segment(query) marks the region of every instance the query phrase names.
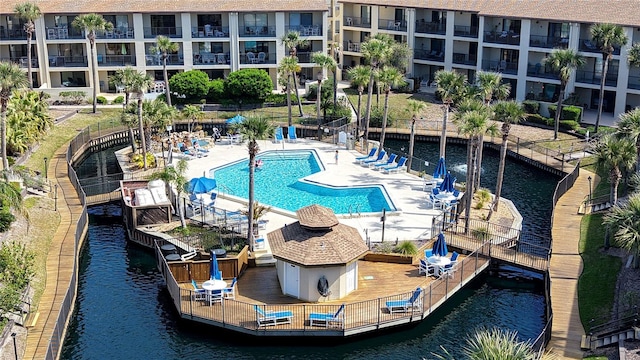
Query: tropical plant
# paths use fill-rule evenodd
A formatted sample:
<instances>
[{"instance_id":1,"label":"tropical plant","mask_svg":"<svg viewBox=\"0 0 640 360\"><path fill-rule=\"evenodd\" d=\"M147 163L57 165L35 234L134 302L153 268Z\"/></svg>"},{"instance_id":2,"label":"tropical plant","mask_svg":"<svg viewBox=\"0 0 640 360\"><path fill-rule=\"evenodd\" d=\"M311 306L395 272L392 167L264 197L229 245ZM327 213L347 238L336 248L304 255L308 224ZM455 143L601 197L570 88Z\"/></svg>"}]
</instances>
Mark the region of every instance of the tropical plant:
<instances>
[{"instance_id":1,"label":"tropical plant","mask_svg":"<svg viewBox=\"0 0 640 360\"><path fill-rule=\"evenodd\" d=\"M465 359L474 360L534 360L551 359L553 355L547 354L538 354L533 348L531 343L519 341L517 337L517 332L506 331L498 328L489 329L480 328L467 338L466 343L462 350ZM441 348L444 354L434 354L438 359L447 360L455 360L455 357L448 352L448 350L441 346Z\"/></svg>"},{"instance_id":2,"label":"tropical plant","mask_svg":"<svg viewBox=\"0 0 640 360\"><path fill-rule=\"evenodd\" d=\"M188 132L192 132L196 122L203 119L205 115L200 106L192 105L186 105L181 111L183 118L188 119Z\"/></svg>"},{"instance_id":3,"label":"tropical plant","mask_svg":"<svg viewBox=\"0 0 640 360\"><path fill-rule=\"evenodd\" d=\"M26 75L19 67L18 65L8 62L0 62L0 134L2 163L5 170L9 168L9 165L7 157L7 111L9 100L13 91L27 86L28 82Z\"/></svg>"},{"instance_id":4,"label":"tropical plant","mask_svg":"<svg viewBox=\"0 0 640 360\"><path fill-rule=\"evenodd\" d=\"M604 173L608 174L611 187L610 199L611 205L616 205L618 197L617 195L618 187L624 171L632 168L636 160L637 155L634 141L627 137L618 137L608 134L601 137L594 147L595 166L598 172Z\"/></svg>"},{"instance_id":5,"label":"tropical plant","mask_svg":"<svg viewBox=\"0 0 640 360\"><path fill-rule=\"evenodd\" d=\"M442 99L444 116L441 135L439 157L441 158L445 157L446 145L446 136L447 126L449 119L449 115L451 107L463 91L466 86L466 78L464 75L460 74L455 71L440 70L436 72L434 80L437 86L437 92Z\"/></svg>"},{"instance_id":6,"label":"tropical plant","mask_svg":"<svg viewBox=\"0 0 640 360\"><path fill-rule=\"evenodd\" d=\"M93 98L93 113L97 113L97 91L99 82L97 68L97 55L95 45L96 33L112 29L113 25L104 19L101 15L94 13L87 14L82 14L77 16L73 21L72 25L76 28L84 31L89 42L91 51L91 62Z\"/></svg>"},{"instance_id":7,"label":"tropical plant","mask_svg":"<svg viewBox=\"0 0 640 360\"><path fill-rule=\"evenodd\" d=\"M592 40L601 52L602 56L602 65L601 80L599 94L598 110L594 132L598 132L603 109L604 91L608 70L609 63L613 56L615 47L620 47L626 45L629 40L621 26L608 23L598 23L591 26L590 31Z\"/></svg>"},{"instance_id":8,"label":"tropical plant","mask_svg":"<svg viewBox=\"0 0 640 360\"><path fill-rule=\"evenodd\" d=\"M289 50L289 57L296 59L295 63L297 63L297 46L304 46L308 44L308 41L300 37L300 33L296 31L288 31L280 40L282 45ZM293 79L293 87L295 91L296 97L298 100L298 105L300 116L301 117L305 116L304 115L301 103L301 99L298 92L297 79L296 73L299 71L299 67L289 66L288 69Z\"/></svg>"},{"instance_id":9,"label":"tropical plant","mask_svg":"<svg viewBox=\"0 0 640 360\"><path fill-rule=\"evenodd\" d=\"M618 124L618 133L631 139L635 141L636 151L636 172L640 173L640 108L636 108L621 115Z\"/></svg>"},{"instance_id":10,"label":"tropical plant","mask_svg":"<svg viewBox=\"0 0 640 360\"><path fill-rule=\"evenodd\" d=\"M640 264L640 194L636 193L629 198L627 203L621 206L614 206L608 214L604 215L603 224L611 227L613 231L614 242L622 248L632 253L634 257L634 268L638 268Z\"/></svg>"},{"instance_id":11,"label":"tropical plant","mask_svg":"<svg viewBox=\"0 0 640 360\"><path fill-rule=\"evenodd\" d=\"M415 125L418 116L421 112L425 110L427 106L424 102L418 100L408 99L405 111L409 113L411 117L410 124L410 137L409 152L409 156L407 160L407 172L411 172L411 168L414 150L415 140Z\"/></svg>"},{"instance_id":12,"label":"tropical plant","mask_svg":"<svg viewBox=\"0 0 640 360\"><path fill-rule=\"evenodd\" d=\"M403 255L415 255L418 253L418 249L416 245L413 241L401 241L394 249L394 251Z\"/></svg>"},{"instance_id":13,"label":"tropical plant","mask_svg":"<svg viewBox=\"0 0 640 360\"><path fill-rule=\"evenodd\" d=\"M381 152L384 146L387 123L388 114L389 108L389 95L393 87L400 86L404 84L403 75L397 68L389 66L385 66L379 71L378 82L382 88L385 95L384 106L384 111L382 124L381 129L379 152L380 150Z\"/></svg>"},{"instance_id":14,"label":"tropical plant","mask_svg":"<svg viewBox=\"0 0 640 360\"><path fill-rule=\"evenodd\" d=\"M296 88L295 81L291 75L296 73L300 70L300 66L298 63L297 57L287 56L282 58L279 67L280 79L284 81L283 85L286 93L286 99L288 111L288 125L291 126L293 125L292 116L291 91L295 86Z\"/></svg>"},{"instance_id":15,"label":"tropical plant","mask_svg":"<svg viewBox=\"0 0 640 360\"><path fill-rule=\"evenodd\" d=\"M370 78L371 70L368 66L358 65L353 67L348 70L348 76L350 80L352 85L357 87L358 93L357 114L356 125L356 133L359 139L360 134L360 130L362 125L361 108L361 100L364 89L364 87L368 85Z\"/></svg>"},{"instance_id":16,"label":"tropical plant","mask_svg":"<svg viewBox=\"0 0 640 360\"><path fill-rule=\"evenodd\" d=\"M506 163L506 157L508 146L508 138L512 124L516 124L525 119L526 113L521 103L513 101L501 101L494 105L493 109L494 115L494 119L502 122L501 132L502 136L502 142L500 150L500 159L497 178L494 203L489 213L488 218L490 218L493 211L497 211L498 209L504 177L504 171Z\"/></svg>"},{"instance_id":17,"label":"tropical plant","mask_svg":"<svg viewBox=\"0 0 640 360\"><path fill-rule=\"evenodd\" d=\"M176 109L160 99L156 99L152 100L144 100L142 103L142 119L144 139L142 143L148 153L151 149L151 136L153 127L164 128L171 123L177 112ZM136 116L139 110L136 105L132 104L125 109L125 111L131 118Z\"/></svg>"},{"instance_id":18,"label":"tropical plant","mask_svg":"<svg viewBox=\"0 0 640 360\"><path fill-rule=\"evenodd\" d=\"M165 89L166 99L169 106L171 106L171 95L169 81L166 67L169 56L178 52L179 48L178 43L172 42L170 38L161 35L156 37L156 42L155 46L151 47L150 50L152 52L157 52L161 54L161 58L163 63L163 78L165 85Z\"/></svg>"},{"instance_id":19,"label":"tropical plant","mask_svg":"<svg viewBox=\"0 0 640 360\"><path fill-rule=\"evenodd\" d=\"M22 154L32 145L42 138L53 125L53 121L48 112L47 94L41 92L29 91L23 92L14 92L14 96L9 101L7 113L7 152L11 154Z\"/></svg>"},{"instance_id":20,"label":"tropical plant","mask_svg":"<svg viewBox=\"0 0 640 360\"><path fill-rule=\"evenodd\" d=\"M180 159L175 166L167 166L160 170L153 173L150 177L151 180L158 179L163 180L167 184L176 190L177 198L176 203L181 223L183 230L187 227L182 207L183 203L181 199L182 192L186 192L188 183L186 176L186 172L188 168L188 164L186 160Z\"/></svg>"},{"instance_id":21,"label":"tropical plant","mask_svg":"<svg viewBox=\"0 0 640 360\"><path fill-rule=\"evenodd\" d=\"M143 121L143 108L144 94L147 89L151 87L153 83L153 79L148 75L143 72L137 72L128 80L130 81L128 85L131 90L131 92L136 94L137 102L137 111L139 135L141 143L141 147L143 155L144 169L147 170L147 158L146 154L147 150Z\"/></svg>"},{"instance_id":22,"label":"tropical plant","mask_svg":"<svg viewBox=\"0 0 640 360\"><path fill-rule=\"evenodd\" d=\"M629 49L627 53L627 61L630 67L640 67L640 43L634 43Z\"/></svg>"},{"instance_id":23,"label":"tropical plant","mask_svg":"<svg viewBox=\"0 0 640 360\"><path fill-rule=\"evenodd\" d=\"M131 83L131 79L135 77L137 73L135 69L130 66L126 66L128 67L116 69L115 74L109 79L112 85L117 88L121 87L125 95L124 103L126 107L129 103L131 91L130 85Z\"/></svg>"},{"instance_id":24,"label":"tropical plant","mask_svg":"<svg viewBox=\"0 0 640 360\"><path fill-rule=\"evenodd\" d=\"M273 83L268 73L261 69L246 68L230 73L225 82L225 92L229 95L237 100L248 100L263 103L266 98L272 93L273 87Z\"/></svg>"},{"instance_id":25,"label":"tropical plant","mask_svg":"<svg viewBox=\"0 0 640 360\"><path fill-rule=\"evenodd\" d=\"M249 205L248 210L249 215L254 213L255 199L254 193L255 181L255 160L256 156L259 151L258 141L266 139L274 133L274 128L268 120L260 117L247 117L242 123L238 124L237 129L243 138L247 140L247 145L249 157L249 188L248 201ZM247 239L249 240L251 252L254 250L255 244L253 233L254 224L250 220L248 227Z\"/></svg>"},{"instance_id":26,"label":"tropical plant","mask_svg":"<svg viewBox=\"0 0 640 360\"><path fill-rule=\"evenodd\" d=\"M253 208L250 213L249 208L240 210L240 213L248 218L252 219L254 223L254 227L258 221L267 213L271 210L271 207L260 204L257 200L256 202L255 200Z\"/></svg>"},{"instance_id":27,"label":"tropical plant","mask_svg":"<svg viewBox=\"0 0 640 360\"><path fill-rule=\"evenodd\" d=\"M311 61L313 62L324 70L327 69L331 70L335 75L337 64L335 60L330 56L321 52L317 52L311 55ZM320 140L322 135L321 130L321 122L322 124L320 113L321 115L321 90L322 86L318 86L317 103L317 114L318 136L318 140ZM319 84L322 82L319 80Z\"/></svg>"},{"instance_id":28,"label":"tropical plant","mask_svg":"<svg viewBox=\"0 0 640 360\"><path fill-rule=\"evenodd\" d=\"M199 70L190 70L173 75L169 80L169 83L173 92L181 97L184 97L184 101L188 103L191 102L199 102L207 96L209 89L209 78L207 74Z\"/></svg>"},{"instance_id":29,"label":"tropical plant","mask_svg":"<svg viewBox=\"0 0 640 360\"><path fill-rule=\"evenodd\" d=\"M562 109L562 104L564 97L566 86L573 71L585 65L585 58L572 49L555 49L544 59L544 63L550 66L554 71L558 73L558 77L560 81L560 91L557 103L557 109ZM556 111L554 119L554 140L557 140L561 111Z\"/></svg>"},{"instance_id":30,"label":"tropical plant","mask_svg":"<svg viewBox=\"0 0 640 360\"><path fill-rule=\"evenodd\" d=\"M35 3L28 2L15 5L14 11L19 17L25 21L24 29L27 34L27 69L29 88L33 90L32 69L32 38L35 31L35 21L42 15L40 9Z\"/></svg>"}]
</instances>

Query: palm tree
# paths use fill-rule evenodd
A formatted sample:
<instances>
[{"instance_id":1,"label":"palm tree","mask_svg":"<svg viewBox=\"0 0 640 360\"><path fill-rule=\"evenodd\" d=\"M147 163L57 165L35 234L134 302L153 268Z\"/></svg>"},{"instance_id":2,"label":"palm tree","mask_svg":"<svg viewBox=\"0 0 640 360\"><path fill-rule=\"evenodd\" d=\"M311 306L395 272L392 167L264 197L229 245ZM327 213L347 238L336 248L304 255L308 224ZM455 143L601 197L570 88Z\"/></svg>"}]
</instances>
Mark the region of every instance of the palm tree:
<instances>
[{"instance_id":1,"label":"palm tree","mask_svg":"<svg viewBox=\"0 0 640 360\"><path fill-rule=\"evenodd\" d=\"M281 42L289 51L289 56L292 58L296 58L297 63L297 47L306 45L308 42L300 37L300 33L296 31L289 31L281 38ZM296 72L292 72L291 75L294 80L294 87L296 96L298 100L298 105L300 116L301 117L305 116L304 115L301 104L301 100L298 92L297 79Z\"/></svg>"},{"instance_id":2,"label":"palm tree","mask_svg":"<svg viewBox=\"0 0 640 360\"><path fill-rule=\"evenodd\" d=\"M169 124L171 124L173 119L177 113L176 109L160 99L157 98L151 101L145 100L142 105L143 124L145 139L144 143L147 151L151 151L151 135L152 133L151 128L156 127L163 129Z\"/></svg>"},{"instance_id":3,"label":"palm tree","mask_svg":"<svg viewBox=\"0 0 640 360\"><path fill-rule=\"evenodd\" d=\"M628 51L627 56L627 61L630 67L640 67L640 43L634 43Z\"/></svg>"},{"instance_id":4,"label":"palm tree","mask_svg":"<svg viewBox=\"0 0 640 360\"><path fill-rule=\"evenodd\" d=\"M356 130L356 135L359 139L360 134L361 122L362 119L361 114L361 100L365 85L368 86L371 71L370 68L362 65L357 65L357 66L350 68L347 72L352 85L357 86L358 92L358 96Z\"/></svg>"},{"instance_id":5,"label":"palm tree","mask_svg":"<svg viewBox=\"0 0 640 360\"><path fill-rule=\"evenodd\" d=\"M636 108L621 115L618 124L618 133L631 139L635 141L636 151L637 156L636 157L636 172L640 172L640 108Z\"/></svg>"},{"instance_id":6,"label":"palm tree","mask_svg":"<svg viewBox=\"0 0 640 360\"><path fill-rule=\"evenodd\" d=\"M125 94L125 99L124 106L126 107L129 103L131 91L130 85L132 80L137 74L136 70L130 66L126 66L128 67L117 69L115 73L110 79L111 84L115 87L121 86Z\"/></svg>"},{"instance_id":7,"label":"palm tree","mask_svg":"<svg viewBox=\"0 0 640 360\"><path fill-rule=\"evenodd\" d=\"M405 111L409 113L411 117L410 136L409 152L409 156L407 160L407 172L411 171L412 160L414 151L415 133L415 125L418 115L426 109L427 107L426 103L417 100L409 99L407 102L407 106Z\"/></svg>"},{"instance_id":8,"label":"palm tree","mask_svg":"<svg viewBox=\"0 0 640 360\"><path fill-rule=\"evenodd\" d=\"M332 71L335 77L335 70L337 66L336 61L330 56L321 52L315 52L311 57L311 61L323 69L328 69ZM321 128L320 130L321 122L321 115L320 117L321 109L321 89L322 85L320 80L319 82L317 92L317 104L318 138L319 141L321 137Z\"/></svg>"},{"instance_id":9,"label":"palm tree","mask_svg":"<svg viewBox=\"0 0 640 360\"><path fill-rule=\"evenodd\" d=\"M6 62L0 62L0 124L1 152L3 169L8 169L9 167L7 156L7 120L7 109L9 101L13 91L28 86L28 80L26 75L17 64Z\"/></svg>"},{"instance_id":10,"label":"palm tree","mask_svg":"<svg viewBox=\"0 0 640 360\"><path fill-rule=\"evenodd\" d=\"M175 188L177 195L176 203L182 227L186 229L186 223L182 207L181 194L187 189L188 181L185 175L189 165L185 159L180 159L175 166L168 166L154 173L150 177L151 180L158 179L162 180L171 187Z\"/></svg>"},{"instance_id":11,"label":"palm tree","mask_svg":"<svg viewBox=\"0 0 640 360\"><path fill-rule=\"evenodd\" d=\"M137 110L133 110L135 114L131 115L131 106L126 106L120 116L120 120L121 124L127 127L128 129L132 152L135 153L136 149L135 138L133 128L139 124L139 121L137 115ZM137 106L134 108L137 109Z\"/></svg>"},{"instance_id":12,"label":"palm tree","mask_svg":"<svg viewBox=\"0 0 640 360\"><path fill-rule=\"evenodd\" d=\"M617 192L620 180L622 179L622 171L626 169L630 169L634 164L636 160L636 151L634 142L630 138L624 137L617 137L610 134L602 137L596 145L594 151L596 169L600 172L609 174L609 179L611 186L610 201L612 205L617 205Z\"/></svg>"},{"instance_id":13,"label":"palm tree","mask_svg":"<svg viewBox=\"0 0 640 360\"><path fill-rule=\"evenodd\" d=\"M186 105L181 112L183 117L189 120L188 127L188 132L192 132L196 122L204 118L204 113L200 106L192 105Z\"/></svg>"},{"instance_id":14,"label":"palm tree","mask_svg":"<svg viewBox=\"0 0 640 360\"><path fill-rule=\"evenodd\" d=\"M370 76L368 86L368 92L367 103L365 111L365 123L364 140L366 143L366 151L368 151L368 138L371 110L371 102L373 94L374 80L379 67L383 65L386 60L391 54L393 39L384 34L377 34L376 36L368 40L362 44L361 49L362 53L369 64L370 68Z\"/></svg>"},{"instance_id":15,"label":"palm tree","mask_svg":"<svg viewBox=\"0 0 640 360\"><path fill-rule=\"evenodd\" d=\"M590 32L593 41L600 50L602 54L602 67L600 89L600 94L598 106L598 110L594 132L597 133L599 129L599 125L602 113L604 94L604 86L605 86L609 62L612 59L615 47L620 47L626 45L628 41L628 39L622 27L617 25L605 23L591 25Z\"/></svg>"},{"instance_id":16,"label":"palm tree","mask_svg":"<svg viewBox=\"0 0 640 360\"><path fill-rule=\"evenodd\" d=\"M273 133L274 129L270 122L266 119L258 117L247 117L242 123L238 124L238 130L242 136L249 142L247 143L249 158L249 176L248 213L253 215L254 211L255 202L254 189L255 181L254 177L255 169L255 158L259 151L258 140L263 140L269 137ZM253 231L254 226L253 221L249 221L247 237L250 243L250 248L252 252L255 246L254 242Z\"/></svg>"},{"instance_id":17,"label":"palm tree","mask_svg":"<svg viewBox=\"0 0 640 360\"><path fill-rule=\"evenodd\" d=\"M163 78L165 85L165 92L167 104L170 106L172 105L171 100L171 93L169 87L168 76L166 67L168 58L170 54L176 53L179 49L179 45L171 41L171 39L165 36L160 35L156 37L156 45L150 48L150 52L156 52L161 53L161 58L163 62Z\"/></svg>"},{"instance_id":18,"label":"palm tree","mask_svg":"<svg viewBox=\"0 0 640 360\"><path fill-rule=\"evenodd\" d=\"M634 256L634 268L638 268L640 264L640 194L637 193L631 196L626 204L622 206L614 206L609 213L606 214L603 220L603 224L613 227L614 232L614 241L621 247L631 252Z\"/></svg>"},{"instance_id":19,"label":"palm tree","mask_svg":"<svg viewBox=\"0 0 640 360\"><path fill-rule=\"evenodd\" d=\"M36 4L28 2L15 5L14 11L19 17L25 21L24 29L27 34L27 60L29 88L33 90L32 71L32 37L35 30L35 26L34 21L41 16L41 12L39 8Z\"/></svg>"},{"instance_id":20,"label":"palm tree","mask_svg":"<svg viewBox=\"0 0 640 360\"><path fill-rule=\"evenodd\" d=\"M436 72L434 80L437 85L437 91L441 98L443 103L444 116L440 144L440 150L439 157L441 158L445 157L446 143L446 136L447 126L449 119L449 115L450 109L455 100L459 97L466 85L466 78L464 75L460 74L455 71L440 70Z\"/></svg>"},{"instance_id":21,"label":"palm tree","mask_svg":"<svg viewBox=\"0 0 640 360\"><path fill-rule=\"evenodd\" d=\"M7 153L21 154L28 150L31 145L35 143L44 136L54 123L48 112L49 105L47 102L48 95L33 91L27 91L23 92L15 92L9 101L7 112L6 128L7 132Z\"/></svg>"},{"instance_id":22,"label":"palm tree","mask_svg":"<svg viewBox=\"0 0 640 360\"><path fill-rule=\"evenodd\" d=\"M139 131L139 135L141 142L141 146L143 154L143 159L144 169L147 170L147 152L144 129L143 128L143 106L144 94L147 89L151 87L153 83L153 79L148 75L143 72L136 72L136 74L132 77L128 85L132 93L135 93L137 98L137 111Z\"/></svg>"},{"instance_id":23,"label":"palm tree","mask_svg":"<svg viewBox=\"0 0 640 360\"><path fill-rule=\"evenodd\" d=\"M91 53L91 67L93 82L93 113L97 113L97 89L99 81L98 76L96 62L97 64L97 55L95 47L96 32L101 32L106 30L110 30L114 27L110 22L106 21L100 14L91 13L87 14L78 15L74 20L72 24L74 27L85 32L90 45Z\"/></svg>"},{"instance_id":24,"label":"palm tree","mask_svg":"<svg viewBox=\"0 0 640 360\"><path fill-rule=\"evenodd\" d=\"M385 139L385 135L387 124L388 113L389 107L388 103L389 99L389 95L392 88L404 84L403 75L397 68L389 66L385 66L380 70L378 78L378 83L382 86L382 90L385 92L384 108L382 126L380 138L380 142L379 151L383 150Z\"/></svg>"},{"instance_id":25,"label":"palm tree","mask_svg":"<svg viewBox=\"0 0 640 360\"><path fill-rule=\"evenodd\" d=\"M544 63L548 65L556 72L558 72L558 77L560 81L560 91L557 103L557 108L554 121L554 140L557 140L559 127L560 118L562 111L562 104L564 97L566 86L573 71L583 66L586 62L583 56L582 56L572 49L554 49L550 55L544 59Z\"/></svg>"},{"instance_id":26,"label":"palm tree","mask_svg":"<svg viewBox=\"0 0 640 360\"><path fill-rule=\"evenodd\" d=\"M525 118L526 113L521 103L513 101L500 101L494 107L494 119L503 122L501 129L502 137L502 142L500 152L500 161L498 170L495 194L495 200L488 216L489 219L493 211L497 211L503 183L504 172L506 160L506 156L508 147L508 138L511 127L511 124L516 124Z\"/></svg>"},{"instance_id":27,"label":"palm tree","mask_svg":"<svg viewBox=\"0 0 640 360\"><path fill-rule=\"evenodd\" d=\"M279 69L280 72L283 73L286 78L285 84L285 88L287 97L288 117L288 125L291 126L293 125L292 118L291 95L292 88L297 86L295 84L295 78L292 84L292 74L296 73L300 70L300 66L296 57L287 56L289 57L283 57L280 64Z\"/></svg>"}]
</instances>

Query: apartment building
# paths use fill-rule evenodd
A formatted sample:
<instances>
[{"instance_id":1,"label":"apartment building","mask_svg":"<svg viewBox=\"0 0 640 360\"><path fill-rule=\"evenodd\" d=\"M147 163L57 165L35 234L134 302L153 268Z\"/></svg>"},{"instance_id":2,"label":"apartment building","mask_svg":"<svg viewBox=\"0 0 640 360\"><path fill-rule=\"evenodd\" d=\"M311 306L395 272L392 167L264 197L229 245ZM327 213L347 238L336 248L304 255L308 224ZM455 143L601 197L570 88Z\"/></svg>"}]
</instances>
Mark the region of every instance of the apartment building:
<instances>
[{"instance_id":1,"label":"apartment building","mask_svg":"<svg viewBox=\"0 0 640 360\"><path fill-rule=\"evenodd\" d=\"M117 92L108 80L119 67L132 66L158 80L162 79L162 64L159 54L154 52L155 39L159 34L169 37L179 45L179 50L168 57L167 66L169 74L194 69L204 70L212 79L226 77L230 72L245 68L257 68L266 70L277 85L277 67L281 58L289 54L279 40L290 30L298 30L308 43L298 48L298 56L303 78L315 79L318 70L311 61L311 53L319 51L327 52L326 34L328 7L324 0L282 0L260 1L234 0L200 1L187 0L183 1L113 0L105 2L90 1L34 0L44 15L35 22L32 67L34 84L44 89L67 90L92 87L90 47L83 31L71 26L76 15L94 12L100 14L114 26L112 30L98 33L96 42L98 75L100 92ZM10 60L27 68L27 43L22 21L13 12L17 0L0 3L0 60Z\"/></svg>"},{"instance_id":2,"label":"apartment building","mask_svg":"<svg viewBox=\"0 0 640 360\"><path fill-rule=\"evenodd\" d=\"M602 55L590 40L590 26L595 23L614 23L622 26L630 42L620 49L616 49L607 74L604 98L604 112L613 116L640 105L640 68L629 68L626 57L631 43L640 42L640 12L636 11L638 2L633 0L600 1L592 0L569 1L549 0L524 1L496 0L421 1L417 0L335 0L332 9L330 41L341 44L341 63L344 69L364 63L360 45L368 38L377 33L386 33L398 41L408 43L413 55L407 70L409 76L430 85L436 71L442 69L460 71L472 80L477 71L501 71L504 79L512 85L512 96L518 100L531 99L551 101L559 95L559 82L551 69L544 64L544 58L555 48L574 48L586 58L586 65L575 73L568 85L567 94L574 93L586 110L596 109L601 78Z\"/></svg>"}]
</instances>

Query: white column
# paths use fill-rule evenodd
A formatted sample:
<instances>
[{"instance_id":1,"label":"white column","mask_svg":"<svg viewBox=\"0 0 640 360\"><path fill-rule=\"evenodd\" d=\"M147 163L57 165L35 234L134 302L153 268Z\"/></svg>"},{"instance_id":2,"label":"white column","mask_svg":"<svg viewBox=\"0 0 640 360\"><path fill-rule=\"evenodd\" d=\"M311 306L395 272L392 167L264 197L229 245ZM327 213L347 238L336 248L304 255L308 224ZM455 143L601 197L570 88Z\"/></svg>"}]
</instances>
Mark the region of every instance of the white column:
<instances>
[{"instance_id":1,"label":"white column","mask_svg":"<svg viewBox=\"0 0 640 360\"><path fill-rule=\"evenodd\" d=\"M580 23L570 23L570 29L569 36L568 49L572 49L577 52L579 48L580 27ZM569 79L566 86L565 91L565 97L575 91L575 87L576 71L572 71Z\"/></svg>"},{"instance_id":2,"label":"white column","mask_svg":"<svg viewBox=\"0 0 640 360\"><path fill-rule=\"evenodd\" d=\"M372 4L371 9L370 15L371 27L371 37L378 33L379 15L379 11L378 6L373 6Z\"/></svg>"},{"instance_id":3,"label":"white column","mask_svg":"<svg viewBox=\"0 0 640 360\"><path fill-rule=\"evenodd\" d=\"M35 51L38 57L38 61L39 69L32 69L32 71L36 71L39 73L40 85L47 84L46 88L51 88L50 68L48 58L48 51L46 37L46 26L44 16L42 16L35 20L35 31L36 39L31 41L35 46Z\"/></svg>"},{"instance_id":4,"label":"white column","mask_svg":"<svg viewBox=\"0 0 640 360\"><path fill-rule=\"evenodd\" d=\"M626 45L621 48L620 55L615 57L619 58L619 68L617 82L616 100L615 103L614 116L616 119L618 115L625 112L627 100L627 95L629 75L630 70L627 59L628 50L631 48L632 43L630 40ZM634 28L623 27L625 34L631 41L633 38Z\"/></svg>"},{"instance_id":5,"label":"white column","mask_svg":"<svg viewBox=\"0 0 640 360\"><path fill-rule=\"evenodd\" d=\"M414 61L415 37L416 12L414 8L410 8L405 10L406 11L407 31L407 44L410 50L408 62L407 74L410 74L411 76L415 76L414 71Z\"/></svg>"},{"instance_id":6,"label":"white column","mask_svg":"<svg viewBox=\"0 0 640 360\"><path fill-rule=\"evenodd\" d=\"M139 41L144 41L144 24L143 15L140 13L135 13L134 12L133 17L134 37L137 43Z\"/></svg>"},{"instance_id":7,"label":"white column","mask_svg":"<svg viewBox=\"0 0 640 360\"><path fill-rule=\"evenodd\" d=\"M517 87L515 90L515 98L520 101L524 100L526 95L526 80L528 64L529 50L529 42L531 30L531 20L527 19L522 19L521 21L520 42L519 51L517 81Z\"/></svg>"},{"instance_id":8,"label":"white column","mask_svg":"<svg viewBox=\"0 0 640 360\"><path fill-rule=\"evenodd\" d=\"M193 49L192 30L191 13L181 13L182 35L182 51L184 62L184 69L189 70L193 68Z\"/></svg>"},{"instance_id":9,"label":"white column","mask_svg":"<svg viewBox=\"0 0 640 360\"><path fill-rule=\"evenodd\" d=\"M477 56L476 71L481 71L482 69L483 50L484 44L484 33L485 17L480 15L479 19L478 32L478 43ZM474 82L476 80L472 79L468 79L470 83Z\"/></svg>"},{"instance_id":10,"label":"white column","mask_svg":"<svg viewBox=\"0 0 640 360\"><path fill-rule=\"evenodd\" d=\"M229 27L230 49L230 62L231 72L239 70L240 57L239 52L239 16L238 12L230 12L229 15Z\"/></svg>"},{"instance_id":11,"label":"white column","mask_svg":"<svg viewBox=\"0 0 640 360\"><path fill-rule=\"evenodd\" d=\"M444 70L452 70L453 61L453 52L454 44L453 37L454 33L455 17L455 11L447 11L446 16L447 21L446 24L446 30L444 60Z\"/></svg>"}]
</instances>

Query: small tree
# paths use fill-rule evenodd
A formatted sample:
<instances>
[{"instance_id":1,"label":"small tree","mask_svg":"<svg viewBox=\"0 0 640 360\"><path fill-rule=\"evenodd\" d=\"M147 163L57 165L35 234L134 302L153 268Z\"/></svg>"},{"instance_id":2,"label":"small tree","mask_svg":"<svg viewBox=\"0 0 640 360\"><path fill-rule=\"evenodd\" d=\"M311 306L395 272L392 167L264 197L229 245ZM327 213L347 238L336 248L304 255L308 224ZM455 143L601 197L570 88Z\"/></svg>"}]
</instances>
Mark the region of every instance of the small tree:
<instances>
[{"instance_id":1,"label":"small tree","mask_svg":"<svg viewBox=\"0 0 640 360\"><path fill-rule=\"evenodd\" d=\"M183 192L186 192L188 181L185 175L188 168L188 164L186 160L180 159L175 166L168 166L161 170L152 174L150 179L160 179L175 189L177 196L176 203L182 227L186 229L186 223L182 206L181 196Z\"/></svg>"},{"instance_id":2,"label":"small tree","mask_svg":"<svg viewBox=\"0 0 640 360\"><path fill-rule=\"evenodd\" d=\"M35 25L34 21L38 19L41 15L41 12L39 8L36 4L28 2L24 2L26 3L19 4L15 6L14 10L21 19L25 20L24 30L27 34L27 63L28 69L27 71L29 84L29 88L33 90L32 71L32 37L35 30Z\"/></svg>"},{"instance_id":3,"label":"small tree","mask_svg":"<svg viewBox=\"0 0 640 360\"><path fill-rule=\"evenodd\" d=\"M248 99L262 103L272 92L273 88L273 83L269 75L266 71L259 69L252 69L242 69L231 73L228 77L225 83L225 91L232 97L238 100Z\"/></svg>"},{"instance_id":4,"label":"small tree","mask_svg":"<svg viewBox=\"0 0 640 360\"><path fill-rule=\"evenodd\" d=\"M183 117L188 120L188 132L192 132L196 122L204 118L204 113L199 106L191 105L186 105L181 112Z\"/></svg>"},{"instance_id":5,"label":"small tree","mask_svg":"<svg viewBox=\"0 0 640 360\"><path fill-rule=\"evenodd\" d=\"M189 103L200 102L200 100L206 98L209 90L209 78L207 74L199 70L190 70L173 75L168 81L173 92L185 98L185 102Z\"/></svg>"},{"instance_id":6,"label":"small tree","mask_svg":"<svg viewBox=\"0 0 640 360\"><path fill-rule=\"evenodd\" d=\"M170 107L172 105L171 101L171 97L170 86L168 79L168 75L166 67L168 58L170 54L176 53L179 49L179 44L172 42L170 38L161 35L156 38L156 45L151 48L150 51L160 53L163 64L163 79L164 79L167 103Z\"/></svg>"},{"instance_id":7,"label":"small tree","mask_svg":"<svg viewBox=\"0 0 640 360\"><path fill-rule=\"evenodd\" d=\"M635 194L629 198L629 200L624 206L614 206L610 213L606 214L603 220L603 224L611 226L614 232L614 241L621 247L631 252L634 256L634 268L638 268L640 264L640 194Z\"/></svg>"}]
</instances>

